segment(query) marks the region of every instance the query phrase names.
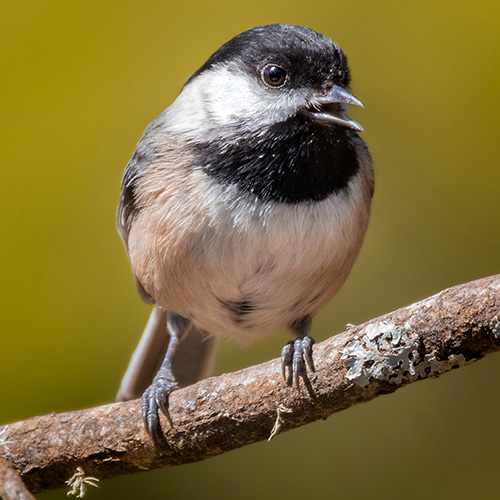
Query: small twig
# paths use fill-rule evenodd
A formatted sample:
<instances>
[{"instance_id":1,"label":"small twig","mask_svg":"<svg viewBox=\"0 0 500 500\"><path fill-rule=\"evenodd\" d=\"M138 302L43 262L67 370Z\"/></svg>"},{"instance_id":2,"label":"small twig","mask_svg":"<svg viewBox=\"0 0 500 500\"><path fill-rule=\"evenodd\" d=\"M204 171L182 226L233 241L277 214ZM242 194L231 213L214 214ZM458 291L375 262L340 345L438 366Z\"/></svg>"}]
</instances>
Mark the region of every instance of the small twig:
<instances>
[{"instance_id":1,"label":"small twig","mask_svg":"<svg viewBox=\"0 0 500 500\"><path fill-rule=\"evenodd\" d=\"M25 485L16 469L8 462L4 459L0 457L0 497L4 500L35 500L35 498L29 491Z\"/></svg>"}]
</instances>

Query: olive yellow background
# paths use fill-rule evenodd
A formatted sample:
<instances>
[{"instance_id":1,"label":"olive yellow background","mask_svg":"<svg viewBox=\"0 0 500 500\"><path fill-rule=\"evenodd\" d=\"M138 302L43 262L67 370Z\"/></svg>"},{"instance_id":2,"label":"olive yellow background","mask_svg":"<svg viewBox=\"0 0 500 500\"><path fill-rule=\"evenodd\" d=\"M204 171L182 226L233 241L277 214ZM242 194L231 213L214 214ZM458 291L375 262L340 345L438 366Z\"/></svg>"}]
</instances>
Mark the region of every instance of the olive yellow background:
<instances>
[{"instance_id":1,"label":"olive yellow background","mask_svg":"<svg viewBox=\"0 0 500 500\"><path fill-rule=\"evenodd\" d=\"M172 102L185 81L222 43L247 28L272 22L301 24L322 32L340 44L350 59L354 92L367 106L351 112L363 126L376 166L376 188L371 222L362 252L348 282L326 310L316 318L313 329L317 341L343 330L345 323L359 323L432 294L446 287L500 272L500 5L497 0L405 2L390 0L348 2L344 0L222 2L216 1L3 1L0 8L1 109L0 252L0 424L39 414L87 407L112 402L123 372L150 310L138 297L114 221L122 172L146 124ZM320 498L337 499L500 499L500 356L494 354L481 361L433 380L421 382L321 421L204 462L104 481L85 498L120 499ZM278 356L287 337L281 334L246 348L227 342L221 346L215 372L231 371ZM67 498L65 489L38 495L43 500Z\"/></svg>"}]
</instances>

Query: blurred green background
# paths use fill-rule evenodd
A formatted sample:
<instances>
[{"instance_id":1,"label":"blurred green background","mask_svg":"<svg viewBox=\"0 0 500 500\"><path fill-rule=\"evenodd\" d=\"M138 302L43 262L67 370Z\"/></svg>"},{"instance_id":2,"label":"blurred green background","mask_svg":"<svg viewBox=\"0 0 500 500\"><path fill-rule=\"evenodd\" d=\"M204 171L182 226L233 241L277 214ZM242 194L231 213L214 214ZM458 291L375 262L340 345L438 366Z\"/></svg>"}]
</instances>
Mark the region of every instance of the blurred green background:
<instances>
[{"instance_id":1,"label":"blurred green background","mask_svg":"<svg viewBox=\"0 0 500 500\"><path fill-rule=\"evenodd\" d=\"M371 223L361 255L345 287L313 324L317 341L342 330L345 323L359 323L432 294L446 287L500 272L500 87L500 4L496 1L403 2L395 0L345 2L336 0L255 2L75 1L36 1L3 2L0 8L2 180L0 184L1 339L0 424L39 414L82 408L112 401L121 377L150 311L138 298L114 221L122 171L146 125L173 101L184 82L221 44L244 29L271 22L303 24L327 35L340 44L350 57L354 92L367 106L351 113L362 124L376 164L376 188ZM414 499L499 499L500 356L492 356L435 380L422 382L278 437L201 463L104 481L85 497L113 499L271 498ZM285 339L279 335L246 348L229 343L222 344L216 368L219 374L278 356ZM38 495L43 500L66 498L66 489Z\"/></svg>"}]
</instances>

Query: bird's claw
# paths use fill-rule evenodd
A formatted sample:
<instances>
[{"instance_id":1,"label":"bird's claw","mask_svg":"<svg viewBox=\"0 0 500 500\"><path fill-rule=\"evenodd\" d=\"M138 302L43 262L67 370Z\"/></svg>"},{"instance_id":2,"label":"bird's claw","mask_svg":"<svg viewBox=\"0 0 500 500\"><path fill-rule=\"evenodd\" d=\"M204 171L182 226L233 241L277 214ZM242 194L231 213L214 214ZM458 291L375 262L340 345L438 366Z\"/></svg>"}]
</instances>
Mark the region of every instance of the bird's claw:
<instances>
[{"instance_id":1,"label":"bird's claw","mask_svg":"<svg viewBox=\"0 0 500 500\"><path fill-rule=\"evenodd\" d=\"M315 368L312 355L313 349L314 339L307 335L299 335L294 341L290 341L282 348L281 359L282 374L285 381L290 387L293 383L300 393L300 379L302 378L303 382L311 397L315 397L308 375L308 370L315 373Z\"/></svg>"},{"instance_id":2,"label":"bird's claw","mask_svg":"<svg viewBox=\"0 0 500 500\"><path fill-rule=\"evenodd\" d=\"M147 431L153 441L156 449L159 450L161 442L165 441L161 426L159 415L159 410L165 415L171 427L173 427L173 423L169 413L169 395L179 387L171 371L162 367L153 380L152 384L146 390L142 397L142 412L144 424Z\"/></svg>"}]
</instances>

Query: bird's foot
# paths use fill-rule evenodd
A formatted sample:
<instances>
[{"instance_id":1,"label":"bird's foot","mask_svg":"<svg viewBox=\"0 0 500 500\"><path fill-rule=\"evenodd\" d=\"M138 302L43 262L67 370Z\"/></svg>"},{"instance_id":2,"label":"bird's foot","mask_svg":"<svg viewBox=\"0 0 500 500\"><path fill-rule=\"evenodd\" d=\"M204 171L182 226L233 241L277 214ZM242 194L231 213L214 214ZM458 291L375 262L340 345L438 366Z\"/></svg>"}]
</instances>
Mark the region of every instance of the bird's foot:
<instances>
[{"instance_id":1,"label":"bird's foot","mask_svg":"<svg viewBox=\"0 0 500 500\"><path fill-rule=\"evenodd\" d=\"M315 396L311 383L308 376L308 368L311 372L315 372L313 357L313 349L314 339L308 335L299 335L294 341L290 341L283 347L281 355L281 362L283 378L290 387L293 383L300 393L300 378L302 378L304 384L310 396L314 398Z\"/></svg>"},{"instance_id":2,"label":"bird's foot","mask_svg":"<svg viewBox=\"0 0 500 500\"><path fill-rule=\"evenodd\" d=\"M158 410L161 410L168 420L171 427L174 427L169 412L169 395L175 390L179 388L171 370L165 368L161 368L154 378L152 383L142 396L142 412L144 424L148 433L152 439L156 449L160 450L160 442L165 441L161 426Z\"/></svg>"}]
</instances>

